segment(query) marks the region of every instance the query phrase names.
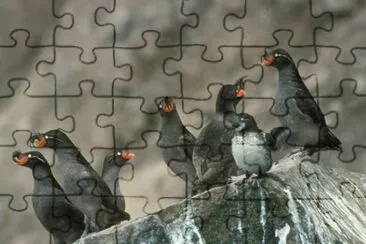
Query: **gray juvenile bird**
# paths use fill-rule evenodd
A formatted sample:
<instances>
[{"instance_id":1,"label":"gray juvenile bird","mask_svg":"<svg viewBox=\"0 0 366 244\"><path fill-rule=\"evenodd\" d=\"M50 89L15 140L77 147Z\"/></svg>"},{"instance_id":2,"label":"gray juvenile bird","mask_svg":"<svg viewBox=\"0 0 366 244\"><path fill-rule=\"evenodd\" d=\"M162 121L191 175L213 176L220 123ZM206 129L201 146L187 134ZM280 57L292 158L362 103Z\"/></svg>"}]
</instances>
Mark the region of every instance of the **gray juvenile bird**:
<instances>
[{"instance_id":1,"label":"gray juvenile bird","mask_svg":"<svg viewBox=\"0 0 366 244\"><path fill-rule=\"evenodd\" d=\"M101 178L106 182L112 193L115 199L116 205L119 211L125 211L125 200L120 189L119 181L118 179L119 173L121 169L127 162L135 157L135 153L124 151L122 152L114 152L107 154L104 160Z\"/></svg>"},{"instance_id":2,"label":"gray juvenile bird","mask_svg":"<svg viewBox=\"0 0 366 244\"><path fill-rule=\"evenodd\" d=\"M162 155L165 162L172 171L183 180L187 182L189 192L191 188L196 176L196 171L192 161L193 150L196 139L186 128L182 123L174 102L170 97L165 97L159 101L158 106L161 117L160 132L161 133L157 144L161 149Z\"/></svg>"},{"instance_id":3,"label":"gray juvenile bird","mask_svg":"<svg viewBox=\"0 0 366 244\"><path fill-rule=\"evenodd\" d=\"M197 139L193 154L193 162L196 169L198 180L196 180L195 185L212 187L212 186L226 183L229 176L236 174L237 167L231 153L231 141L235 131L226 127L225 122L230 120L230 117L234 115L236 110L236 106L241 99L245 96L244 83L242 78L232 85L224 85L219 91L216 102L216 113L209 123L202 129Z\"/></svg>"},{"instance_id":4,"label":"gray juvenile bird","mask_svg":"<svg viewBox=\"0 0 366 244\"><path fill-rule=\"evenodd\" d=\"M290 134L287 143L292 146L303 147L311 155L318 150L335 150L342 151L341 143L337 137L331 132L327 126L322 112L302 80L292 59L288 53L282 49L277 49L264 55L262 65L267 66L272 66L277 69L279 74L278 87L275 97L275 112L283 126L289 128Z\"/></svg>"},{"instance_id":5,"label":"gray juvenile bird","mask_svg":"<svg viewBox=\"0 0 366 244\"><path fill-rule=\"evenodd\" d=\"M246 113L242 113L240 114L236 114L231 118L230 125L235 130L235 134L232 140L232 153L238 167L243 171L247 178L253 175L260 176L269 171L273 164L271 151L276 144L271 134L266 133L259 129L256 122L252 116Z\"/></svg>"},{"instance_id":6,"label":"gray juvenile bird","mask_svg":"<svg viewBox=\"0 0 366 244\"><path fill-rule=\"evenodd\" d=\"M33 151L22 153L16 150L13 154L13 160L17 165L27 167L31 169L33 173L33 177L34 181L32 199L33 208L37 217L43 226L51 233L53 241L56 243L72 243L81 237L85 228L83 213L73 206L66 197L64 192L53 176L49 165L47 161L41 153L36 151Z\"/></svg>"},{"instance_id":7,"label":"gray juvenile bird","mask_svg":"<svg viewBox=\"0 0 366 244\"><path fill-rule=\"evenodd\" d=\"M124 220L130 220L129 214L125 212L119 212L116 206L113 195L108 186L86 160L65 133L60 130L51 130L43 134L32 134L29 140L35 147L40 148L48 147L54 150L56 157L55 163L52 168L52 172L56 180L61 186L74 206L84 213L88 227L92 232L99 231Z\"/></svg>"}]
</instances>

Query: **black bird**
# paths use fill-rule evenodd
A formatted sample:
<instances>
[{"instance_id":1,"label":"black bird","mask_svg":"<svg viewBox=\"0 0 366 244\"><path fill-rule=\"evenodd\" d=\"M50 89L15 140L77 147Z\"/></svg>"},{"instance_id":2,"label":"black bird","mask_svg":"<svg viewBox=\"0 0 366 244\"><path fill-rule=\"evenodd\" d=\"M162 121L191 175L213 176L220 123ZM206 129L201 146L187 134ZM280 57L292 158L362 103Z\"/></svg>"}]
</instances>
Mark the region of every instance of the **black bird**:
<instances>
[{"instance_id":1,"label":"black bird","mask_svg":"<svg viewBox=\"0 0 366 244\"><path fill-rule=\"evenodd\" d=\"M31 169L33 173L33 177L34 181L32 199L33 208L37 217L43 226L51 233L53 241L56 243L72 243L81 237L85 228L83 213L73 206L66 197L64 192L61 187L56 181L53 176L49 165L47 161L41 153L36 151L32 151L23 153L19 151L15 151L12 156L17 165L27 167Z\"/></svg>"},{"instance_id":2,"label":"black bird","mask_svg":"<svg viewBox=\"0 0 366 244\"><path fill-rule=\"evenodd\" d=\"M264 55L262 65L267 66L272 66L277 69L279 74L278 87L275 98L275 105L274 109L276 114L284 127L286 127L291 131L287 142L291 146L303 147L311 156L315 151L322 150L337 150L342 152L341 143L337 137L331 132L327 126L322 112L302 80L290 55L284 49L277 49Z\"/></svg>"},{"instance_id":3,"label":"black bird","mask_svg":"<svg viewBox=\"0 0 366 244\"><path fill-rule=\"evenodd\" d=\"M195 183L199 188L200 186L211 187L217 185L226 183L229 176L236 174L237 167L231 153L231 141L235 131L225 125L235 113L237 104L245 95L243 78L238 80L235 84L225 85L219 91L216 102L216 113L209 123L202 129L197 139L193 154L193 162L195 166L198 178Z\"/></svg>"},{"instance_id":4,"label":"black bird","mask_svg":"<svg viewBox=\"0 0 366 244\"><path fill-rule=\"evenodd\" d=\"M128 213L119 211L116 205L111 191L105 182L90 165L66 134L57 129L51 130L43 134L32 134L29 140L35 147L40 148L48 147L54 150L56 158L54 166L52 168L52 172L56 180L61 186L74 206L84 213L88 227L92 232L99 231L124 220L131 219Z\"/></svg>"},{"instance_id":5,"label":"black bird","mask_svg":"<svg viewBox=\"0 0 366 244\"><path fill-rule=\"evenodd\" d=\"M135 157L135 153L125 151L123 152L114 152L107 154L104 160L103 166L102 173L101 177L107 184L112 193L115 198L116 205L119 211L125 211L125 200L120 189L118 177L120 170L127 162Z\"/></svg>"},{"instance_id":6,"label":"black bird","mask_svg":"<svg viewBox=\"0 0 366 244\"><path fill-rule=\"evenodd\" d=\"M193 150L196 139L187 129L182 123L174 102L170 97L165 97L159 101L158 106L161 117L160 132L160 136L158 141L158 145L161 149L163 158L168 167L178 176L182 179L187 182L188 190L190 192L192 188L192 183L194 182L196 175L196 171L192 161Z\"/></svg>"}]
</instances>

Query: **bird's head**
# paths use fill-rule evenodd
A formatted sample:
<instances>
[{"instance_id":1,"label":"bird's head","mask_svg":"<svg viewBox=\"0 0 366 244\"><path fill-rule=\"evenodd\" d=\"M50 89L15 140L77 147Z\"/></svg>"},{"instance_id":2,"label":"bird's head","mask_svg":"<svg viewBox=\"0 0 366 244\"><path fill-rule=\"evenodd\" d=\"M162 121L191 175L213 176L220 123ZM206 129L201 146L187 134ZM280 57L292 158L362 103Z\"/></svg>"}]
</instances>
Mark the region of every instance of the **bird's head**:
<instances>
[{"instance_id":1,"label":"bird's head","mask_svg":"<svg viewBox=\"0 0 366 244\"><path fill-rule=\"evenodd\" d=\"M262 65L263 66L272 66L278 69L284 67L288 65L294 64L294 63L291 57L288 52L283 49L276 49L268 53L266 51L262 58L261 57Z\"/></svg>"},{"instance_id":2,"label":"bird's head","mask_svg":"<svg viewBox=\"0 0 366 244\"><path fill-rule=\"evenodd\" d=\"M25 152L23 153L17 150L13 152L12 157L13 160L17 165L26 167L31 168L33 168L36 164L41 163L48 165L47 161L41 153L37 151L33 151Z\"/></svg>"},{"instance_id":3,"label":"bird's head","mask_svg":"<svg viewBox=\"0 0 366 244\"><path fill-rule=\"evenodd\" d=\"M135 157L135 154L131 152L124 150L122 151L115 152L111 154L106 157L105 163L112 164L119 166L123 166L126 163L131 160Z\"/></svg>"},{"instance_id":4,"label":"bird's head","mask_svg":"<svg viewBox=\"0 0 366 244\"><path fill-rule=\"evenodd\" d=\"M65 133L58 129L54 130L51 130L45 133L32 133L32 134L29 139L29 143L34 147L39 148L45 148L45 147L53 149L71 148L75 148L74 144L72 142L69 138Z\"/></svg>"},{"instance_id":5,"label":"bird's head","mask_svg":"<svg viewBox=\"0 0 366 244\"><path fill-rule=\"evenodd\" d=\"M219 92L217 99L217 106L221 106L221 104L227 101L229 101L233 102L235 106L239 103L239 102L246 94L246 92L244 88L245 84L244 79L247 77L242 77L233 84L229 84L222 86Z\"/></svg>"},{"instance_id":6,"label":"bird's head","mask_svg":"<svg viewBox=\"0 0 366 244\"><path fill-rule=\"evenodd\" d=\"M161 114L164 114L169 113L175 110L176 108L175 103L174 103L172 98L167 96L163 98L158 102L158 108Z\"/></svg>"},{"instance_id":7,"label":"bird's head","mask_svg":"<svg viewBox=\"0 0 366 244\"><path fill-rule=\"evenodd\" d=\"M242 131L252 129L256 129L258 128L255 120L254 117L249 114L245 113L240 113L238 114L234 113L230 113L225 119L226 128L227 127L233 129L237 131Z\"/></svg>"}]
</instances>

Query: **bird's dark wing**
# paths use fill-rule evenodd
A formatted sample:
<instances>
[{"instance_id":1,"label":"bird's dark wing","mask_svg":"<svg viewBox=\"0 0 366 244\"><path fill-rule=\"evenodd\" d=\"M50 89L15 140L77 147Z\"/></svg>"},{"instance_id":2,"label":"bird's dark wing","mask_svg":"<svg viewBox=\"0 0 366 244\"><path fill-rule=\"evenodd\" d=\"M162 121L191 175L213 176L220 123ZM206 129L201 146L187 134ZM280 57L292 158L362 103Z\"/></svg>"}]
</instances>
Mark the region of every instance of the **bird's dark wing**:
<instances>
[{"instance_id":1,"label":"bird's dark wing","mask_svg":"<svg viewBox=\"0 0 366 244\"><path fill-rule=\"evenodd\" d=\"M315 124L325 125L325 121L324 116L321 111L318 105L310 94L307 96L305 96L299 91L296 92L296 96L295 98L296 104L301 113L303 113L305 116L310 117Z\"/></svg>"},{"instance_id":2,"label":"bird's dark wing","mask_svg":"<svg viewBox=\"0 0 366 244\"><path fill-rule=\"evenodd\" d=\"M290 130L286 127L284 127L280 126L282 127L277 127L272 129L270 133L265 133L266 140L272 150L276 150L280 149L280 147L286 143L288 138L290 135Z\"/></svg>"}]
</instances>

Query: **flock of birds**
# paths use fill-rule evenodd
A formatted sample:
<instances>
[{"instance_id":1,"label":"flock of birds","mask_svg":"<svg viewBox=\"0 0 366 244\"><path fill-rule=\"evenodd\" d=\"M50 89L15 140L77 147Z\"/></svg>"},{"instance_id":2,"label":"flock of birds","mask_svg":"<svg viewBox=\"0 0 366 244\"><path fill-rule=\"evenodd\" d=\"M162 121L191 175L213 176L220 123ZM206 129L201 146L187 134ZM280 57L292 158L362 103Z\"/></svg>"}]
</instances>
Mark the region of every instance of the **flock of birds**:
<instances>
[{"instance_id":1,"label":"flock of birds","mask_svg":"<svg viewBox=\"0 0 366 244\"><path fill-rule=\"evenodd\" d=\"M275 98L275 111L282 125L266 133L259 129L253 117L246 113L236 113L236 106L245 95L243 79L239 79L235 84L224 85L219 91L216 102L216 113L196 138L183 125L172 98L163 97L158 104L161 117L161 135L158 142L165 162L173 172L187 182L190 196L215 186L227 183L230 177L241 175L243 180L264 175L273 165L271 152L279 149L285 144L296 148L300 151L310 155L319 150L335 150L342 151L341 143L326 125L324 117L319 107L304 84L290 55L284 49L277 49L262 56L262 65L276 68L279 74L278 87ZM67 135L58 129L43 133L33 133L28 141L34 148L49 148L55 150L56 161L51 169L45 157L38 151L25 152L15 151L12 158L17 165L24 166L33 169L34 187L32 198L33 207L40 222L50 232L55 243L71 243L89 233L99 231L126 220L130 220L130 216L125 210L125 200L119 188L118 176L121 167L134 157L134 153L123 151L110 153L105 158L101 176L93 169Z\"/></svg>"}]
</instances>

